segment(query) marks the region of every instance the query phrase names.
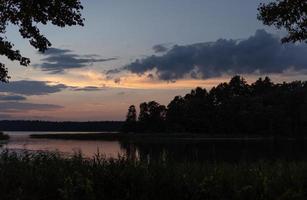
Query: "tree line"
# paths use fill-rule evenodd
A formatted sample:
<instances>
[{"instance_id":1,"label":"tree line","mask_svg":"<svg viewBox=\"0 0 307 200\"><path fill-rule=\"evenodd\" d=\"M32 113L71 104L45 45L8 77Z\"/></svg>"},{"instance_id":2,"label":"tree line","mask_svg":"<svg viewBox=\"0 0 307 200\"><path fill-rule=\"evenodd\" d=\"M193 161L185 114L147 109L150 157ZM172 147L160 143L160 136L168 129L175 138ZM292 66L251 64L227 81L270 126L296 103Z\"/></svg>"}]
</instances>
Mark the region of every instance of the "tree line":
<instances>
[{"instance_id":1,"label":"tree line","mask_svg":"<svg viewBox=\"0 0 307 200\"><path fill-rule=\"evenodd\" d=\"M198 87L184 96L176 96L167 106L161 105L155 101L145 102L140 105L140 109L138 118L136 108L133 104L129 107L127 117L123 129L124 132L176 132L229 135L241 134L248 135L266 135L299 136L304 135L307 129L307 81L295 81L288 83L273 83L269 77L261 78L249 85L244 78L239 76L235 76L227 83L222 83L213 88L209 91L203 88Z\"/></svg>"},{"instance_id":2,"label":"tree line","mask_svg":"<svg viewBox=\"0 0 307 200\"><path fill-rule=\"evenodd\" d=\"M4 121L0 121L1 132L2 131L56 131L65 132L74 131L78 132L82 131L87 132L96 132L100 131L115 132L120 130L123 125L123 122L119 121L101 121L79 122L66 122L44 121L36 121L14 120L11 121L7 120L2 120Z\"/></svg>"}]
</instances>

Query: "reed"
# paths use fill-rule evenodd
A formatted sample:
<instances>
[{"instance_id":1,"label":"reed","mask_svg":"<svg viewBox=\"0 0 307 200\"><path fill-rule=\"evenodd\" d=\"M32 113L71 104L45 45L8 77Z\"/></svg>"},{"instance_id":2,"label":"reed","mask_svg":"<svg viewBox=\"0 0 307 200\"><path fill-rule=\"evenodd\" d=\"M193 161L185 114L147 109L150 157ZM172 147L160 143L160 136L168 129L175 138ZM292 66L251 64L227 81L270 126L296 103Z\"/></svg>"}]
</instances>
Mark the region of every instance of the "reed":
<instances>
[{"instance_id":1,"label":"reed","mask_svg":"<svg viewBox=\"0 0 307 200\"><path fill-rule=\"evenodd\" d=\"M99 154L91 159L85 159L79 154L69 157L64 157L57 153L48 153L40 152L36 153L22 152L17 153L4 151L0 155L0 199L25 199L38 200L71 199L77 200L82 199L94 200L99 199L129 199L133 200L144 199L172 199L176 200L187 199L226 199L230 200L265 199L271 200L282 199L307 199L307 162L265 161L250 163L187 163L179 163L164 161L158 161L150 163L130 160L124 157L116 159L107 159Z\"/></svg>"}]
</instances>

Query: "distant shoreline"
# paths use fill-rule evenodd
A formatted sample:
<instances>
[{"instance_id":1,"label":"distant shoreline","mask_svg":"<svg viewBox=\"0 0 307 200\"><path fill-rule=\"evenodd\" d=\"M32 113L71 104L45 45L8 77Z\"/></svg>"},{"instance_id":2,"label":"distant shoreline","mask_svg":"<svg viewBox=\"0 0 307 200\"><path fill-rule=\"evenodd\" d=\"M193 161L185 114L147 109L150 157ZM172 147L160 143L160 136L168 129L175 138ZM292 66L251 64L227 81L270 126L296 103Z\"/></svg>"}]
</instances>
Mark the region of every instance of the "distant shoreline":
<instances>
[{"instance_id":1,"label":"distant shoreline","mask_svg":"<svg viewBox=\"0 0 307 200\"><path fill-rule=\"evenodd\" d=\"M263 140L297 140L297 138L288 137L284 137L268 136L267 137L254 135L246 136L241 135L237 135L232 137L224 135L205 135L185 133L170 134L164 133L148 133L144 134L136 133L125 133L116 132L112 133L75 133L65 134L67 133L59 134L31 134L30 137L36 139L51 139L74 140L93 140L116 141L162 141L160 140L167 141L200 141L241 141L248 140L252 141ZM303 138L304 140L307 138Z\"/></svg>"},{"instance_id":2,"label":"distant shoreline","mask_svg":"<svg viewBox=\"0 0 307 200\"><path fill-rule=\"evenodd\" d=\"M85 122L63 121L40 121L18 120L0 120L0 125L1 129L0 131L13 131L36 132L116 132L120 131L122 126L124 122L120 121L89 121Z\"/></svg>"}]
</instances>

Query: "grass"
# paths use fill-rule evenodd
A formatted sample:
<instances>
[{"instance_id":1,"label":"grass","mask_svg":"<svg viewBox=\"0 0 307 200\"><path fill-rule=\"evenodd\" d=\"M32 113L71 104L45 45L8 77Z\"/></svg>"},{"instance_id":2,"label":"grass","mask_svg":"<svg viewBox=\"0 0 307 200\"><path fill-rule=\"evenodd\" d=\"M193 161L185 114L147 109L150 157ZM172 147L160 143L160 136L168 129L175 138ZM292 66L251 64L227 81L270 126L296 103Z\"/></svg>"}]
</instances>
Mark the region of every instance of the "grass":
<instances>
[{"instance_id":1,"label":"grass","mask_svg":"<svg viewBox=\"0 0 307 200\"><path fill-rule=\"evenodd\" d=\"M5 151L0 154L0 199L38 200L71 199L77 200L85 199L89 200L100 199L136 200L141 199L167 199L174 200L223 199L232 200L265 199L269 200L284 199L307 199L307 162L263 161L252 163L191 163L155 162L149 163L130 160L122 157L117 159L106 159L102 156L98 155L91 159L84 159L80 154L72 157L63 157L57 153L14 153Z\"/></svg>"}]
</instances>

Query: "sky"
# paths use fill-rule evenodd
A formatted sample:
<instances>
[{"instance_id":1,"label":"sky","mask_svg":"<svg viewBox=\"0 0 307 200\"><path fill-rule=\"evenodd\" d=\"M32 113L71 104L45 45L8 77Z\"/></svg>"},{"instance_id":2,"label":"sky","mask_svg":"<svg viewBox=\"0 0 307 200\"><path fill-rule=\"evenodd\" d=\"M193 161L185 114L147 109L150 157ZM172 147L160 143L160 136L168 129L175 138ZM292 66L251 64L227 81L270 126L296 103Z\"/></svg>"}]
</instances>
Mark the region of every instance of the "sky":
<instances>
[{"instance_id":1,"label":"sky","mask_svg":"<svg viewBox=\"0 0 307 200\"><path fill-rule=\"evenodd\" d=\"M44 54L39 53L30 46L28 41L21 38L16 27L10 26L7 33L7 38L15 44L15 48L20 50L23 55L31 59L31 65L27 67L19 66L17 62L11 62L1 56L1 62L5 63L8 68L11 79L9 84L0 83L0 119L12 119L66 121L81 121L124 120L129 105L138 105L143 102L154 100L162 104L167 104L174 96L187 94L191 89L199 86L209 89L221 82L227 81L235 74L243 75L249 83L266 74L277 82L297 80L306 80L307 60L306 56L307 50L306 44L280 44L280 37L285 36L285 31L265 26L257 19L257 8L259 4L269 2L269 0L167 0L133 0L129 1L111 0L81 0L84 7L82 12L85 22L85 27L74 27L60 28L49 25L40 27L42 31L52 43L52 47Z\"/></svg>"}]
</instances>

